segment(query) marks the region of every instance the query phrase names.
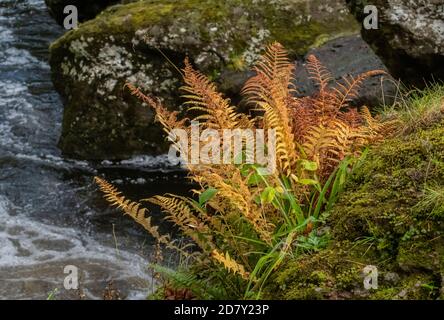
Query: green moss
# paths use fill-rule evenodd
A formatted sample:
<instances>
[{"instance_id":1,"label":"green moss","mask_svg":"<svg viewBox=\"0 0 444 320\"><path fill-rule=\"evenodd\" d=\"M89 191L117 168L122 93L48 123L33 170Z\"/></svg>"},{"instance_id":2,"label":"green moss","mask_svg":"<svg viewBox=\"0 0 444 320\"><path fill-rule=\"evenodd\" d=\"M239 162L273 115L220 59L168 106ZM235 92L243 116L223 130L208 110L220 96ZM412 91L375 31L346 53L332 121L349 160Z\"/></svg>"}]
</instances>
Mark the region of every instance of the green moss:
<instances>
[{"instance_id":1,"label":"green moss","mask_svg":"<svg viewBox=\"0 0 444 320\"><path fill-rule=\"evenodd\" d=\"M247 50L261 50L264 43L276 40L280 42L294 55L302 55L311 47L319 45L322 39L331 39L336 36L358 32L359 28L351 15L345 12L339 16L323 15L316 8L321 5L324 1L311 1L309 9L304 2L282 1L282 3L271 3L267 1L239 0L230 0L216 3L209 0L200 1L192 0L177 1L173 0L160 1L152 0L146 0L123 5L118 5L111 7L103 12L94 19L81 24L79 28L69 32L52 44L51 50L55 50L82 36L98 38L111 35L118 39L120 35L131 36L137 31L155 26L166 29L162 33L162 37L170 32L178 32L180 28L191 29L203 44L211 46L216 46L216 50L228 50L223 56L228 57L230 53L243 53ZM333 2L331 6L335 11L343 5L339 2ZM177 49L173 39L169 49ZM316 13L316 17L307 17L313 15L312 10ZM217 31L210 31L213 26ZM224 39L229 40L217 44Z\"/></svg>"},{"instance_id":2,"label":"green moss","mask_svg":"<svg viewBox=\"0 0 444 320\"><path fill-rule=\"evenodd\" d=\"M371 151L364 164L359 168L349 184L348 191L341 198L331 216L335 238L340 239L353 239L364 236L375 236L379 239L383 238L394 245L405 234L410 230L412 226L421 227L421 221L428 212L423 212L415 206L421 199L425 183L441 183L444 172L443 167L432 160L444 158L444 128L439 125L432 129L419 131L408 136L388 140Z\"/></svg>"},{"instance_id":3,"label":"green moss","mask_svg":"<svg viewBox=\"0 0 444 320\"><path fill-rule=\"evenodd\" d=\"M444 123L440 122L435 123L431 122L428 128L422 127L409 134L389 139L371 149L362 163L354 172L337 204L329 214L328 223L331 228L332 241L327 249L315 254L296 258L288 262L275 276L267 291L270 298L296 299L335 299L339 298L368 299L435 299L439 297L444 271L444 222L440 216L431 214L430 206L417 205L424 196L425 185L444 186L444 167L441 162L444 157ZM375 265L379 270L379 289L367 291L363 287L362 272L365 265ZM384 277L387 273L396 274L396 280Z\"/></svg>"},{"instance_id":4,"label":"green moss","mask_svg":"<svg viewBox=\"0 0 444 320\"><path fill-rule=\"evenodd\" d=\"M149 93L162 98L165 106L178 109L181 102L178 89L182 80L180 74L159 51L165 53L174 65L180 68L185 57L189 57L198 69L215 80L225 71L248 69L259 57L266 45L276 40L285 45L292 57L306 53L309 48L318 43L321 35L330 37L347 32L359 32L352 16L346 13L333 15L329 12L339 12L346 8L341 0L335 0L327 4L322 0L307 0L310 6L304 1L282 0L277 1L259 0L230 0L224 1L202 0L145 0L110 7L93 19L81 24L78 29L67 32L50 46L50 59L53 81L57 89L66 101L62 135L59 145L66 155L87 159L114 158L119 159L142 153L156 153L166 148L158 142L164 140L159 126L153 124L151 115L137 106L141 104L121 90L127 80ZM221 80L221 86L230 86L230 80Z\"/></svg>"},{"instance_id":5,"label":"green moss","mask_svg":"<svg viewBox=\"0 0 444 320\"><path fill-rule=\"evenodd\" d=\"M352 267L337 273L336 276L336 285L338 289L347 290L351 290L354 286L355 288L356 284L361 282L360 279L360 270L355 266L353 267Z\"/></svg>"},{"instance_id":6,"label":"green moss","mask_svg":"<svg viewBox=\"0 0 444 320\"><path fill-rule=\"evenodd\" d=\"M377 254L375 248L368 249L367 246L346 241L333 243L328 248L317 253L304 255L288 261L284 264L280 271L274 275L265 291L265 298L276 299L321 299L338 298L348 290L352 290L363 288L363 280L361 275L363 267L370 264L374 265L383 266L383 262ZM365 256L362 252L366 252Z\"/></svg>"}]
</instances>

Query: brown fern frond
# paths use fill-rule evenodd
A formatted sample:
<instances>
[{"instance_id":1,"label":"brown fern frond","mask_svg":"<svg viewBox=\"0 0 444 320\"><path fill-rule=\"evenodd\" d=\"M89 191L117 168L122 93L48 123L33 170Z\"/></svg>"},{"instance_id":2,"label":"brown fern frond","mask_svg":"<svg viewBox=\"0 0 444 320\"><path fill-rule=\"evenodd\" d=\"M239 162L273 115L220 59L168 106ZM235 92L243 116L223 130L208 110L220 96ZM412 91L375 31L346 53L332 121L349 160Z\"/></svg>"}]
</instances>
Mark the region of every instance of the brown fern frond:
<instances>
[{"instance_id":1,"label":"brown fern frond","mask_svg":"<svg viewBox=\"0 0 444 320\"><path fill-rule=\"evenodd\" d=\"M176 225L188 236L205 251L211 250L214 246L211 240L211 232L207 225L196 216L193 210L183 198L175 195L168 194L164 196L155 196L146 200L161 207L163 211L167 214L167 220L171 221Z\"/></svg>"},{"instance_id":2,"label":"brown fern frond","mask_svg":"<svg viewBox=\"0 0 444 320\"><path fill-rule=\"evenodd\" d=\"M141 89L133 84L129 82L126 82L124 86L124 88L128 88L131 94L131 95L135 96L141 100L141 101L146 103L151 106L153 106L157 105L158 102L154 100L154 99L143 93Z\"/></svg>"},{"instance_id":3,"label":"brown fern frond","mask_svg":"<svg viewBox=\"0 0 444 320\"><path fill-rule=\"evenodd\" d=\"M124 214L128 215L139 224L143 227L156 239L161 243L170 246L171 244L171 239L169 235L161 235L158 230L158 226L153 226L151 222L151 217L146 216L147 212L148 212L146 208L141 208L141 204L137 202L132 201L122 196L120 191L110 183L105 180L101 178L96 176L94 180L98 185L101 191L105 194L104 198L113 205L124 211Z\"/></svg>"},{"instance_id":4,"label":"brown fern frond","mask_svg":"<svg viewBox=\"0 0 444 320\"><path fill-rule=\"evenodd\" d=\"M182 96L187 99L186 105L191 105L189 111L196 111L203 112L203 115L197 117L193 120L205 120L203 124L208 128L219 129L231 129L239 127L239 125L250 127L252 127L251 122L247 121L245 117L241 117L230 104L229 99L223 98L222 94L218 92L214 83L210 82L207 77L194 69L187 58L185 61L185 66L183 70L185 86L181 88L186 94Z\"/></svg>"},{"instance_id":5,"label":"brown fern frond","mask_svg":"<svg viewBox=\"0 0 444 320\"><path fill-rule=\"evenodd\" d=\"M241 276L244 280L249 280L250 276L249 272L245 271L245 267L241 264L237 263L236 261L231 258L228 252L225 253L225 255L219 252L218 250L214 249L211 254L211 255L217 262L221 264L229 271L235 274L237 274Z\"/></svg>"},{"instance_id":6,"label":"brown fern frond","mask_svg":"<svg viewBox=\"0 0 444 320\"><path fill-rule=\"evenodd\" d=\"M310 54L307 59L307 64L306 68L309 74L309 79L314 80L319 87L318 91L320 96L324 97L326 93L329 84L332 80L332 76L329 70L317 59L315 55Z\"/></svg>"},{"instance_id":7,"label":"brown fern frond","mask_svg":"<svg viewBox=\"0 0 444 320\"><path fill-rule=\"evenodd\" d=\"M385 70L373 70L362 73L356 77L354 77L351 75L347 76L343 76L342 79L345 84L337 83L338 87L333 89L336 93L335 98L336 108L339 109L347 107L350 101L351 101L358 96L358 90L362 85L365 79L373 76L386 74Z\"/></svg>"},{"instance_id":8,"label":"brown fern frond","mask_svg":"<svg viewBox=\"0 0 444 320\"><path fill-rule=\"evenodd\" d=\"M171 131L176 128L186 128L185 124L189 120L186 118L178 120L178 111L170 111L162 105L159 99L154 99L143 93L141 89L132 84L127 82L124 87L126 87L130 90L131 94L135 96L145 103L155 111L156 120L162 124L164 130L168 135Z\"/></svg>"}]
</instances>

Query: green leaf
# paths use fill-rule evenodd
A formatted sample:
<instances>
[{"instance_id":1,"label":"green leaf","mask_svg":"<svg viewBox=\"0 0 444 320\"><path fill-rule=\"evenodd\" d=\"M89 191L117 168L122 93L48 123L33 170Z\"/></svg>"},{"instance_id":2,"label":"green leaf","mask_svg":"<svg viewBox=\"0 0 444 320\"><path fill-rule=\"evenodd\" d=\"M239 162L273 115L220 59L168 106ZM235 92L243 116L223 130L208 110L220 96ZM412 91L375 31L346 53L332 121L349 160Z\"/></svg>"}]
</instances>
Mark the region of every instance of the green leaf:
<instances>
[{"instance_id":1,"label":"green leaf","mask_svg":"<svg viewBox=\"0 0 444 320\"><path fill-rule=\"evenodd\" d=\"M258 174L255 173L251 175L250 176L247 182L248 185L258 185L262 180L261 176Z\"/></svg>"},{"instance_id":2,"label":"green leaf","mask_svg":"<svg viewBox=\"0 0 444 320\"><path fill-rule=\"evenodd\" d=\"M251 170L252 168L253 167L249 164L243 164L240 169L240 171L243 177L249 176L248 175Z\"/></svg>"},{"instance_id":3,"label":"green leaf","mask_svg":"<svg viewBox=\"0 0 444 320\"><path fill-rule=\"evenodd\" d=\"M299 179L299 181L298 182L304 185L317 185L319 182L317 180L311 179Z\"/></svg>"},{"instance_id":4,"label":"green leaf","mask_svg":"<svg viewBox=\"0 0 444 320\"><path fill-rule=\"evenodd\" d=\"M218 190L214 188L209 188L199 195L199 204L202 205L207 202L216 194Z\"/></svg>"},{"instance_id":5,"label":"green leaf","mask_svg":"<svg viewBox=\"0 0 444 320\"><path fill-rule=\"evenodd\" d=\"M319 168L318 167L317 163L312 161L307 160L303 159L305 160L301 160L302 167L306 170L309 171L315 171Z\"/></svg>"},{"instance_id":6,"label":"green leaf","mask_svg":"<svg viewBox=\"0 0 444 320\"><path fill-rule=\"evenodd\" d=\"M258 175L262 176L266 176L270 174L269 171L269 169L265 167L255 167L255 169Z\"/></svg>"},{"instance_id":7,"label":"green leaf","mask_svg":"<svg viewBox=\"0 0 444 320\"><path fill-rule=\"evenodd\" d=\"M276 190L272 187L269 186L265 188L261 194L261 202L264 203L271 203L274 199L276 194Z\"/></svg>"}]
</instances>

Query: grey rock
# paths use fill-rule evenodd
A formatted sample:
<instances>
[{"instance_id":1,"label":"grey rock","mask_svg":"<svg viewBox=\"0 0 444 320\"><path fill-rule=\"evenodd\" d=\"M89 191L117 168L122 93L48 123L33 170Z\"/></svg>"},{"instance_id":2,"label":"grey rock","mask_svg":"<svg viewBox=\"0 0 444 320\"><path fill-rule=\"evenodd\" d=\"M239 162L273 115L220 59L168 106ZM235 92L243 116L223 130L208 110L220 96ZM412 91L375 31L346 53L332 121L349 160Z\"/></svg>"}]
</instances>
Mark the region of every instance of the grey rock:
<instances>
[{"instance_id":1,"label":"grey rock","mask_svg":"<svg viewBox=\"0 0 444 320\"><path fill-rule=\"evenodd\" d=\"M310 50L307 55L312 54L316 56L330 71L334 79L340 81L342 76L351 75L355 77L361 73L371 70L382 70L387 71L387 69L381 61L363 40L359 35L354 36L342 37L328 42L321 47ZM389 105L393 103L397 88L394 79L388 74L369 78L363 83L358 96L351 104L358 106L365 105L369 107L376 107L385 104ZM295 75L296 81L296 88L301 96L313 95L317 90L313 83L310 79L305 67L305 59L296 62L297 66Z\"/></svg>"},{"instance_id":2,"label":"grey rock","mask_svg":"<svg viewBox=\"0 0 444 320\"><path fill-rule=\"evenodd\" d=\"M124 159L136 154L158 154L166 151L165 138L160 127L153 123L153 113L122 87L127 81L139 86L144 92L161 98L168 107L178 110L182 102L178 88L183 84L180 74L159 51L163 52L178 68L182 68L184 59L187 55L197 68L213 80L222 79L221 75L226 71L248 70L269 42L279 41L286 47L293 58L305 54L309 48L324 40L344 34L357 34L358 25L341 0L333 0L326 3L322 0L305 0L296 2L292 0L229 0L217 2L210 0L197 1L193 0L145 0L123 5L110 6L94 19L82 23L78 29L68 32L50 46L50 61L54 85L63 98L65 107L61 138L59 144L65 156L87 159ZM233 84L221 83L229 95Z\"/></svg>"},{"instance_id":3,"label":"grey rock","mask_svg":"<svg viewBox=\"0 0 444 320\"><path fill-rule=\"evenodd\" d=\"M397 284L400 280L400 276L397 273L393 272L388 272L384 274L384 280L389 283L393 285Z\"/></svg>"},{"instance_id":4,"label":"grey rock","mask_svg":"<svg viewBox=\"0 0 444 320\"><path fill-rule=\"evenodd\" d=\"M364 40L369 43L376 53L384 62L394 77L399 78L406 84L423 87L427 81L444 80L444 0L439 0L347 0L348 4L359 21L363 21L364 17L363 9L366 4L373 4L378 10L379 28L367 30L363 27L361 32Z\"/></svg>"}]
</instances>

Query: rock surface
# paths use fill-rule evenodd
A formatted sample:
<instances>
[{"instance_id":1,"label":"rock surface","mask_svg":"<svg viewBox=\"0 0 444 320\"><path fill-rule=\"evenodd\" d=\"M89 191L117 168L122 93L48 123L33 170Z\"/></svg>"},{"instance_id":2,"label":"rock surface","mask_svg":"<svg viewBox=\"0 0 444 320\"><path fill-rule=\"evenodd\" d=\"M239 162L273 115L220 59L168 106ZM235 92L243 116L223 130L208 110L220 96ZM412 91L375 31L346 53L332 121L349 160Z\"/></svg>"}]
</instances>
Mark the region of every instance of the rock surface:
<instances>
[{"instance_id":1,"label":"rock surface","mask_svg":"<svg viewBox=\"0 0 444 320\"><path fill-rule=\"evenodd\" d=\"M189 0L177 1L144 0L129 4L110 7L94 19L81 24L77 30L70 31L51 45L51 63L53 82L65 101L63 130L59 145L66 156L87 159L122 159L138 153L158 153L166 150L161 142L165 140L159 127L153 125L153 115L123 88L124 83L129 80L149 93L161 97L168 106L176 106L180 103L178 89L181 84L179 73L158 50L162 50L172 63L180 67L185 56L189 57L200 70L214 79L226 71L246 70L256 59L266 44L275 40L285 45L292 57L303 56L310 47L319 45L329 39L358 32L358 25L340 0L331 1L327 4L320 0L291 1L231 0L222 2Z\"/></svg>"},{"instance_id":2,"label":"rock surface","mask_svg":"<svg viewBox=\"0 0 444 320\"><path fill-rule=\"evenodd\" d=\"M362 0L348 0L349 6L361 22L365 16L363 9L366 4L374 5L378 9L379 25L378 29L362 30L363 39L370 44L375 51L382 59L393 75L408 84L424 87L424 80L444 80L444 0L431 0L427 1L419 0L376 0L372 1Z\"/></svg>"},{"instance_id":3,"label":"rock surface","mask_svg":"<svg viewBox=\"0 0 444 320\"><path fill-rule=\"evenodd\" d=\"M371 70L382 70L387 71L386 67L363 40L359 35L354 35L343 37L332 40L317 48L310 49L307 55L314 54L330 71L334 79L340 81L342 76L351 75L355 77L364 72ZM394 79L388 73L385 75L372 77L365 80L360 90L357 98L353 100L352 104L359 106L365 105L369 107L377 107L381 105L389 105L393 103L397 89ZM299 94L304 96L314 94L316 90L304 66L305 62L302 60L298 60L295 75L296 81L296 87Z\"/></svg>"}]
</instances>

